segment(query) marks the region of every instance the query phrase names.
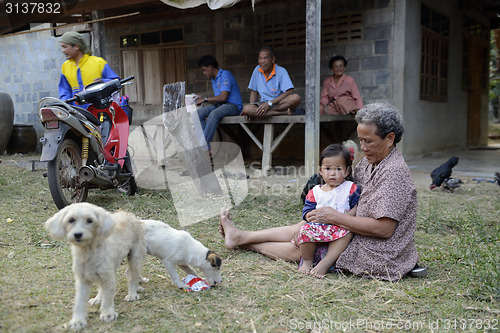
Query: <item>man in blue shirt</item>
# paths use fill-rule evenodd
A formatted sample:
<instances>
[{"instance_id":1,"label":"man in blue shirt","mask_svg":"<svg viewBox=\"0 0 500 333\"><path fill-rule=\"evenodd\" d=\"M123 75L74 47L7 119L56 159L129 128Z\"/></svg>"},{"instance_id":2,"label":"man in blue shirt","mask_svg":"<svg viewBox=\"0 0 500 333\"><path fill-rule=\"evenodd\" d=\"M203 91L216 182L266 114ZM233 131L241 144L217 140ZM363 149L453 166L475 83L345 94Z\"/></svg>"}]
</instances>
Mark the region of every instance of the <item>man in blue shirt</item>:
<instances>
[{"instance_id":1,"label":"man in blue shirt","mask_svg":"<svg viewBox=\"0 0 500 333\"><path fill-rule=\"evenodd\" d=\"M279 115L291 115L300 102L300 96L294 92L294 87L286 69L276 64L275 63L275 57L273 49L269 46L264 46L259 50L258 63L254 70L248 87L251 91L250 98L250 104L245 105L242 112L247 118L261 118Z\"/></svg>"},{"instance_id":2,"label":"man in blue shirt","mask_svg":"<svg viewBox=\"0 0 500 333\"><path fill-rule=\"evenodd\" d=\"M223 117L239 115L242 109L242 100L239 87L232 73L219 67L217 60L212 55L205 55L199 61L199 67L201 67L205 76L212 81L212 86L214 93L214 97L206 97L198 96L195 100L196 106L205 103L213 104L208 106L200 108L197 111L207 144L210 151L210 143L213 138L219 122Z\"/></svg>"}]
</instances>

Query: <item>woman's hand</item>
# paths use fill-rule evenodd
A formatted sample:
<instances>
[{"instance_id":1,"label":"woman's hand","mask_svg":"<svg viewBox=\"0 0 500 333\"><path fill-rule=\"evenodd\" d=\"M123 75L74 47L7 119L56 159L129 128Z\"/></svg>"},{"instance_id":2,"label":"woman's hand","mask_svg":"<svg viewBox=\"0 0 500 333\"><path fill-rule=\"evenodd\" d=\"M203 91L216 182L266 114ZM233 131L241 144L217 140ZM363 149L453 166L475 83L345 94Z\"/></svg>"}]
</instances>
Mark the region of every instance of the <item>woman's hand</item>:
<instances>
[{"instance_id":1,"label":"woman's hand","mask_svg":"<svg viewBox=\"0 0 500 333\"><path fill-rule=\"evenodd\" d=\"M384 238L388 238L393 235L398 223L397 221L387 217L376 219L369 217L350 216L350 214L346 214L340 213L329 207L322 207L310 212L308 216L308 221L312 223L316 223L333 224L339 226L357 234L371 237Z\"/></svg>"},{"instance_id":2,"label":"woman's hand","mask_svg":"<svg viewBox=\"0 0 500 333\"><path fill-rule=\"evenodd\" d=\"M335 224L335 215L339 213L334 209L330 207L322 207L309 212L307 218L308 218L308 222L313 223Z\"/></svg>"}]
</instances>

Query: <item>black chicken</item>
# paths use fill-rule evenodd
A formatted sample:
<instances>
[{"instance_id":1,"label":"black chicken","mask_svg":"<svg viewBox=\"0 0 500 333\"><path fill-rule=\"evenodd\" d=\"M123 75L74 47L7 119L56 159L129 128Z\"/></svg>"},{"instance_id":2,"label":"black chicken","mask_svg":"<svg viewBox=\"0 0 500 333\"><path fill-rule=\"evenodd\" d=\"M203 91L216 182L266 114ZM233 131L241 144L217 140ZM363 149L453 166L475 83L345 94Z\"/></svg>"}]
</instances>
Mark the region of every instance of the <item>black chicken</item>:
<instances>
[{"instance_id":1,"label":"black chicken","mask_svg":"<svg viewBox=\"0 0 500 333\"><path fill-rule=\"evenodd\" d=\"M458 157L452 157L446 162L432 171L431 174L432 183L430 186L431 191L432 190L436 187L442 186L441 185L445 179L450 178L452 173L452 168L458 164Z\"/></svg>"}]
</instances>

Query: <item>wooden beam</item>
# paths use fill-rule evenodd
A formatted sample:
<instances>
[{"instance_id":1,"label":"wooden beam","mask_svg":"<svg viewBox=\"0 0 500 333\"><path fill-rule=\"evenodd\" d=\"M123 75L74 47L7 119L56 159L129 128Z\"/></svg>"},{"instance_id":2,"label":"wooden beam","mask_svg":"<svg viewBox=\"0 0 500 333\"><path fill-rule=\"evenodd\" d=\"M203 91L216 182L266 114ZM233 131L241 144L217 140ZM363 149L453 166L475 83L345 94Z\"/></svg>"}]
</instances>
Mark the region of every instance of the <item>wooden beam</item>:
<instances>
[{"instance_id":1,"label":"wooden beam","mask_svg":"<svg viewBox=\"0 0 500 333\"><path fill-rule=\"evenodd\" d=\"M105 10L116 9L133 6L148 4L164 4L159 0L86 0L81 2L81 5L74 9L80 13L84 13L89 14L93 11L100 10L104 11Z\"/></svg>"},{"instance_id":2,"label":"wooden beam","mask_svg":"<svg viewBox=\"0 0 500 333\"><path fill-rule=\"evenodd\" d=\"M121 14L137 11L142 5L145 8L153 7L170 8L159 0L87 0L83 1L75 0L60 0L56 3L62 4L57 13L50 13L47 11L40 13L36 10L32 13L27 13L7 14L6 7L6 1L0 1L0 34L11 32L24 26L31 23L80 23L90 16L92 11L121 10ZM149 4L152 6L147 6Z\"/></svg>"},{"instance_id":3,"label":"wooden beam","mask_svg":"<svg viewBox=\"0 0 500 333\"><path fill-rule=\"evenodd\" d=\"M237 124L241 123L258 124L272 123L275 124L302 123L306 122L306 115L294 115L290 116L286 115L281 115L277 116L273 116L265 118L259 118L253 119L249 123L244 116L227 116L223 118L220 122L222 124ZM342 115L344 114L325 114L319 116L319 122L329 122L350 121L354 121L354 115L350 114Z\"/></svg>"},{"instance_id":4,"label":"wooden beam","mask_svg":"<svg viewBox=\"0 0 500 333\"><path fill-rule=\"evenodd\" d=\"M104 18L85 22L68 24L56 27L46 28L34 30L22 31L21 32L2 35L0 35L0 39L2 37L6 37L16 35L24 34L42 31L53 30L58 29L64 27L94 23L107 20L111 20L139 14L139 12L134 12L136 13L133 13L111 17Z\"/></svg>"}]
</instances>

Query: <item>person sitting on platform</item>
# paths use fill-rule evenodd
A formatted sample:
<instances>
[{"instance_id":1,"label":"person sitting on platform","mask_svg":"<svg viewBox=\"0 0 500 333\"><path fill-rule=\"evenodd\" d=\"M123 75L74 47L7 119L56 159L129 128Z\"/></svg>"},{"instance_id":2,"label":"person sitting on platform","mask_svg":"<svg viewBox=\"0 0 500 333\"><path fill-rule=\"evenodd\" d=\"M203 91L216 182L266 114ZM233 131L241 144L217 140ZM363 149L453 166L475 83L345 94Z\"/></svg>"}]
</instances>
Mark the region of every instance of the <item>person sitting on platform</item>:
<instances>
[{"instance_id":1,"label":"person sitting on platform","mask_svg":"<svg viewBox=\"0 0 500 333\"><path fill-rule=\"evenodd\" d=\"M343 114L356 113L359 109L363 108L363 103L357 86L354 79L352 77L345 75L345 68L347 65L347 61L343 56L339 55L331 58L329 62L329 67L334 75L327 78L323 83L323 89L321 94L320 107L320 114Z\"/></svg>"},{"instance_id":2,"label":"person sitting on platform","mask_svg":"<svg viewBox=\"0 0 500 333\"><path fill-rule=\"evenodd\" d=\"M214 136L221 119L226 116L235 116L240 114L242 107L242 100L238 84L232 73L219 67L217 60L212 55L205 55L199 61L199 67L203 70L203 74L209 79L211 79L214 97L206 97L198 96L195 101L196 105L207 103L212 105L199 108L197 111L205 139L208 146L208 150L210 150L210 143Z\"/></svg>"},{"instance_id":3,"label":"person sitting on platform","mask_svg":"<svg viewBox=\"0 0 500 333\"><path fill-rule=\"evenodd\" d=\"M294 92L294 87L286 69L276 64L275 63L275 55L273 49L269 46L264 46L259 50L258 63L253 72L248 88L251 90L250 99L250 103L244 106L242 113L247 119L256 118L263 118L278 115L291 115L300 102L300 96Z\"/></svg>"}]
</instances>

